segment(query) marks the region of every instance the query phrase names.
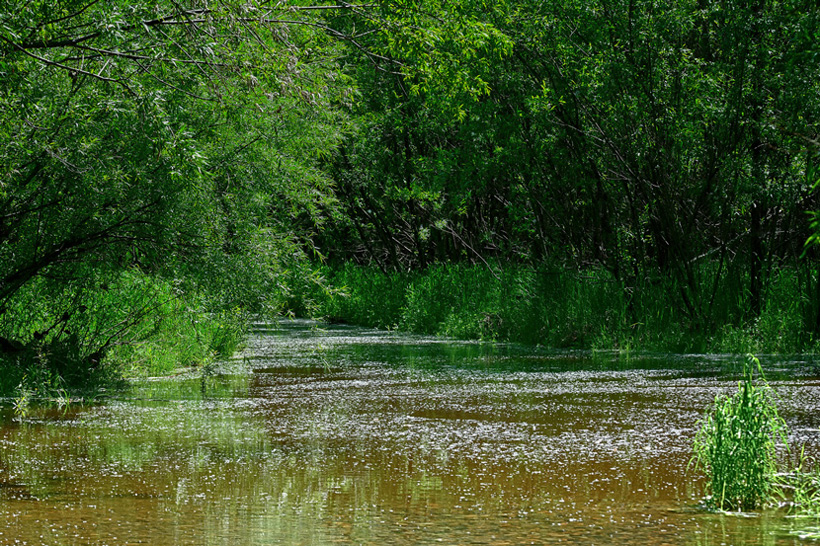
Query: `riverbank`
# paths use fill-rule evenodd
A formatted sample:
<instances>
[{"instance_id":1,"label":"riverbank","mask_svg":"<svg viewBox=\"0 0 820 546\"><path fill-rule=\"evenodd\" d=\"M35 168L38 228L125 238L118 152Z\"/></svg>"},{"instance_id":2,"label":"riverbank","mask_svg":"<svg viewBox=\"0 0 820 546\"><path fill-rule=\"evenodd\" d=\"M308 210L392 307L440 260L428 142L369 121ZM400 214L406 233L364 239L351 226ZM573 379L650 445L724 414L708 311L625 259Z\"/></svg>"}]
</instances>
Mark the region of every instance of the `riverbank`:
<instances>
[{"instance_id":1,"label":"riverbank","mask_svg":"<svg viewBox=\"0 0 820 546\"><path fill-rule=\"evenodd\" d=\"M127 378L173 374L182 368L206 366L217 359L230 357L240 345L247 331L248 315L241 310L212 303L213 296L192 290L183 291L171 281L131 270L101 284L98 290L77 293L69 286L59 291L39 280L20 294L4 312L0 321L0 398L12 398L23 404L28 400L89 398Z\"/></svg>"},{"instance_id":2,"label":"riverbank","mask_svg":"<svg viewBox=\"0 0 820 546\"><path fill-rule=\"evenodd\" d=\"M350 265L322 271L328 285L335 290L313 293L311 314L328 320L422 334L538 344L555 348L657 351L676 353L763 353L770 354L817 353L818 346L814 332L816 305L808 293L814 281L793 271L784 270L774 275L759 315L751 317L744 309L743 280L709 278L708 271L701 271L702 284L710 288L710 301L696 314L688 312L677 296L681 291L667 280L649 279L627 285L604 271L518 266L439 264L418 272L400 273Z\"/></svg>"},{"instance_id":3,"label":"riverbank","mask_svg":"<svg viewBox=\"0 0 820 546\"><path fill-rule=\"evenodd\" d=\"M291 314L338 322L418 334L493 341L509 341L552 348L634 352L747 354L817 354L815 331L817 308L812 292L817 282L811 273L784 270L772 275L759 316L750 316L744 309L744 280L713 279L707 270L699 272L703 285L711 288L711 301L694 317L675 296L681 291L669 281L650 279L628 285L602 270L573 270L547 266L438 264L417 272L389 272L349 264L336 268L325 267L288 279L288 291L275 297ZM215 305L196 292L182 293L169 281L130 272L95 293L88 293L79 308L70 292L43 303L36 286L6 312L1 337L30 340L29 344L0 353L0 397L31 398L88 395L125 377L166 375L186 367L199 366L232 355L246 334L248 313L223 303ZM73 304L78 310L62 321L63 309ZM107 344L110 335L120 336ZM51 336L36 339L43 332Z\"/></svg>"}]
</instances>

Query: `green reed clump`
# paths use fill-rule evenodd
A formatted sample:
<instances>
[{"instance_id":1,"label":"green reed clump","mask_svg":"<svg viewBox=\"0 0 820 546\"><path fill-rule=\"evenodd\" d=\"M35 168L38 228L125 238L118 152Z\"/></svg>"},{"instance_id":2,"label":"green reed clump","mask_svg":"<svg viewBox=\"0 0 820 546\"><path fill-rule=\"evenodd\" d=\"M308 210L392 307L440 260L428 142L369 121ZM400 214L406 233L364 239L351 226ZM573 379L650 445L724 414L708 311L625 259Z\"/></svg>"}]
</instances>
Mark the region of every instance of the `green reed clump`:
<instances>
[{"instance_id":1,"label":"green reed clump","mask_svg":"<svg viewBox=\"0 0 820 546\"><path fill-rule=\"evenodd\" d=\"M759 361L750 355L744 364L743 377L735 395L718 395L711 410L703 420L694 442L695 459L698 465L704 466L708 474L709 504L716 509L741 510L753 510L771 501L776 490L775 480L777 472L777 446L781 443L786 444L787 426L778 413L773 393L765 379Z\"/></svg>"},{"instance_id":2,"label":"green reed clump","mask_svg":"<svg viewBox=\"0 0 820 546\"><path fill-rule=\"evenodd\" d=\"M737 281L736 271L705 264L698 269L698 289L684 288L673 278L619 277L602 268L573 269L557 263L534 265L492 262L483 264L435 263L422 270L398 272L350 264L321 270L322 282L312 283L313 289L300 294L310 302L293 304L288 308L296 312L310 308L310 315L359 325L398 329L409 332L460 338L523 342L559 348L604 349L674 352L717 352L744 353L818 350L815 329L817 311L808 288L815 286L814 277L804 271L786 270L773 274L760 316L750 315L745 280ZM680 299L683 293L690 294L691 310Z\"/></svg>"},{"instance_id":3,"label":"green reed clump","mask_svg":"<svg viewBox=\"0 0 820 546\"><path fill-rule=\"evenodd\" d=\"M411 281L407 275L396 272L383 272L375 268L359 267L348 263L341 268L334 270L326 270L327 280L335 289L316 292L311 296L317 301L315 314L328 320L384 328L394 328L401 319L402 309L405 304L407 287Z\"/></svg>"}]
</instances>

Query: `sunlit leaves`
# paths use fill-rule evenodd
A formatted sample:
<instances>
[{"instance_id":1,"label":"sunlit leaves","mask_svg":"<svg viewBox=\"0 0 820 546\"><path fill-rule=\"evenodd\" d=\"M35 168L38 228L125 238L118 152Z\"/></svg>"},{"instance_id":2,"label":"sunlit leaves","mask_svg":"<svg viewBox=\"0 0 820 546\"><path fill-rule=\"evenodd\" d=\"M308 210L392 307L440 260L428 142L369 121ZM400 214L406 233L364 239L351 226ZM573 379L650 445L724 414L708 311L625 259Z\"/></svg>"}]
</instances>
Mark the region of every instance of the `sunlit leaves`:
<instances>
[{"instance_id":1,"label":"sunlit leaves","mask_svg":"<svg viewBox=\"0 0 820 546\"><path fill-rule=\"evenodd\" d=\"M498 2L442 2L438 0L404 1L405 0L377 2L375 11L365 22L367 31L375 33L365 38L370 47L385 59L384 69L401 75L410 94L423 96L429 105L462 119L466 114L465 105L490 92L487 74L492 71L493 64L511 53L511 40L488 21L488 14L502 4Z\"/></svg>"},{"instance_id":2,"label":"sunlit leaves","mask_svg":"<svg viewBox=\"0 0 820 546\"><path fill-rule=\"evenodd\" d=\"M46 293L45 287L70 290L62 304L79 307L91 291L135 267L147 275L167 277L188 293L207 293L210 310L241 307L250 312L270 311L282 300L281 271L299 261L302 252L294 241L318 224L332 202L328 182L316 164L337 142L345 120L339 108L351 95L351 81L338 68L339 42L331 41L317 17L238 2L88 1L77 2L22 2L0 15L0 165L0 244L0 334L29 342L37 332L14 303ZM105 340L85 339L82 344L99 345ZM49 329L48 336L63 335L60 330Z\"/></svg>"}]
</instances>

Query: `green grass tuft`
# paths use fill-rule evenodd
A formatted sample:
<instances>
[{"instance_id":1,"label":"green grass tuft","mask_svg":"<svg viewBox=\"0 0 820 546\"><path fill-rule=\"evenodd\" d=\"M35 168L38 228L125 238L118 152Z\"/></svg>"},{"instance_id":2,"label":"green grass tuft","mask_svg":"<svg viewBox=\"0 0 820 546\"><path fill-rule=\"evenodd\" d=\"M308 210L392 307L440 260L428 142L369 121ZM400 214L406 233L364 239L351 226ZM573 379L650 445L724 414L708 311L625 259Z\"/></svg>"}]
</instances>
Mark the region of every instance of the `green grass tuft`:
<instances>
[{"instance_id":1,"label":"green grass tuft","mask_svg":"<svg viewBox=\"0 0 820 546\"><path fill-rule=\"evenodd\" d=\"M774 497L777 468L777 448L780 443L785 444L787 439L787 426L778 414L773 394L764 377L758 360L750 356L746 361L737 393L733 395L719 395L715 400L714 405L703 421L694 443L695 459L698 465L705 467L708 477L708 488L711 494L708 502L714 509L729 510L753 510L770 502Z\"/></svg>"}]
</instances>

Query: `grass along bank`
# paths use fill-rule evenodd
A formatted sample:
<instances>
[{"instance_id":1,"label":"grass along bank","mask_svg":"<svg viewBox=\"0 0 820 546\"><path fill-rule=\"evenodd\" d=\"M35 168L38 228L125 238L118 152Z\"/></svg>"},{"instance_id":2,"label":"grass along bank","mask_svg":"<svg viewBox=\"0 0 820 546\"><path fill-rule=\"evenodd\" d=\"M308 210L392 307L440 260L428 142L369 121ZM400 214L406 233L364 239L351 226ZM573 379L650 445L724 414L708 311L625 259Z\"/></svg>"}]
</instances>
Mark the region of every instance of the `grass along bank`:
<instances>
[{"instance_id":1,"label":"grass along bank","mask_svg":"<svg viewBox=\"0 0 820 546\"><path fill-rule=\"evenodd\" d=\"M686 311L679 297L681 289L665 278L640 280L627 284L600 270L569 270L557 267L439 264L417 272L384 272L372 267L347 266L323 269L324 282L335 290L313 292L309 296L313 315L333 321L433 335L461 338L512 341L561 348L610 349L676 352L752 353L788 353L817 351L816 322L817 304L814 292L816 272L785 270L772 274L759 317L752 317L747 309L744 279L720 276L705 268L698 273L709 302L702 304L698 316Z\"/></svg>"}]
</instances>

